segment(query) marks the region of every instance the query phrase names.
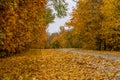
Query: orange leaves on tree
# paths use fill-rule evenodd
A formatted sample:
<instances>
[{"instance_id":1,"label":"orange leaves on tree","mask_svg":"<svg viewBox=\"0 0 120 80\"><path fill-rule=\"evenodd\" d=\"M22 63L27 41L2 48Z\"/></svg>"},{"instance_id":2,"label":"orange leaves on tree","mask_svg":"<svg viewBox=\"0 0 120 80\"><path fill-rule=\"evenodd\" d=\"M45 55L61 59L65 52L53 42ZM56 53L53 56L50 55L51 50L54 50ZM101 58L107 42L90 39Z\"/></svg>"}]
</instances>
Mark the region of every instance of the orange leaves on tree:
<instances>
[{"instance_id":1,"label":"orange leaves on tree","mask_svg":"<svg viewBox=\"0 0 120 80\"><path fill-rule=\"evenodd\" d=\"M46 4L46 0L33 0L35 1L25 0L8 0L4 2L3 1L0 1L0 12L2 12L2 14L0 16L0 20L2 20L2 22L0 22L0 31L1 37L0 42L2 42L2 44L0 44L0 50L7 52L17 52L22 50L23 49L30 47L31 43L35 41L33 40L38 40L39 42L37 43L33 43L36 45L42 46L43 49L45 44L41 45L42 41L44 41L47 39L43 38L46 36L41 36L46 34L45 32L46 26L44 16L45 16ZM40 41L42 37L43 39L44 40ZM40 30L42 27L43 31ZM37 34L36 32L37 30Z\"/></svg>"}]
</instances>

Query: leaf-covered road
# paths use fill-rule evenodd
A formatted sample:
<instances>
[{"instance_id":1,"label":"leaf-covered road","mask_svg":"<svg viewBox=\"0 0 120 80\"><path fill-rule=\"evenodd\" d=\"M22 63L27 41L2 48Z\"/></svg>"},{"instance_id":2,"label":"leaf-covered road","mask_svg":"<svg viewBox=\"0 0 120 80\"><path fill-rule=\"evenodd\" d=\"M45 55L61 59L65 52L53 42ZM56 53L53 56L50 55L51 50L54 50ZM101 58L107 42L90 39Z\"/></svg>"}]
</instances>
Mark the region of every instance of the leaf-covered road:
<instances>
[{"instance_id":1,"label":"leaf-covered road","mask_svg":"<svg viewBox=\"0 0 120 80\"><path fill-rule=\"evenodd\" d=\"M107 75L109 76L112 75L113 72L114 76L118 75L117 76L117 77L112 79L116 80L120 80L120 56L118 56L112 55L115 54L111 52L112 54L107 54L107 52L105 53L106 52L101 53L103 52L99 53L94 51L90 52L85 50L69 49L60 49L58 50L62 51L66 53L70 53L83 55L90 56L94 58L93 63L91 61L91 64L96 66L103 70L105 73L111 73ZM98 62L100 61L96 62L96 61L100 59L102 61ZM118 62L118 64L116 65L112 64L115 63ZM119 55L120 55L120 52L116 53ZM113 78L109 79L107 80L113 80L111 79Z\"/></svg>"},{"instance_id":2,"label":"leaf-covered road","mask_svg":"<svg viewBox=\"0 0 120 80\"><path fill-rule=\"evenodd\" d=\"M79 53L77 54L88 55L98 57L102 57L106 59L111 60L120 61L120 57L108 54L102 54L93 52L91 53L81 50L71 49L58 49L64 52ZM119 52L118 54L120 54Z\"/></svg>"},{"instance_id":3,"label":"leaf-covered road","mask_svg":"<svg viewBox=\"0 0 120 80\"><path fill-rule=\"evenodd\" d=\"M117 58L116 60L104 58L103 56L94 56L94 54L81 50L69 49L48 49L44 50L36 49L32 49L32 50L22 53L24 54L17 55L2 59L0 59L0 80L120 80L120 62ZM98 55L97 53L96 55ZM84 54L86 55L83 55Z\"/></svg>"}]
</instances>

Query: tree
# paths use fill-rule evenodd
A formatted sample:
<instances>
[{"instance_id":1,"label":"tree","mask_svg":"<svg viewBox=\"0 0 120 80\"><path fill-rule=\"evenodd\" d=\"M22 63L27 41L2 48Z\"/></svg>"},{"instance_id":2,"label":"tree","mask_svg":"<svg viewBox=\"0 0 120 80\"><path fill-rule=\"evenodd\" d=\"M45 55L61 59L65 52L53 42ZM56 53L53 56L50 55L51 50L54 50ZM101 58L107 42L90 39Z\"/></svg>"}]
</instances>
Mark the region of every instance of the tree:
<instances>
[{"instance_id":1,"label":"tree","mask_svg":"<svg viewBox=\"0 0 120 80\"><path fill-rule=\"evenodd\" d=\"M49 5L51 6L51 3L56 12L57 17L62 18L60 17L65 17L67 14L67 6L68 4L64 1L66 0L48 0L48 1L50 4Z\"/></svg>"},{"instance_id":2,"label":"tree","mask_svg":"<svg viewBox=\"0 0 120 80\"><path fill-rule=\"evenodd\" d=\"M120 50L120 23L119 25L120 19L120 1L118 0L113 0L109 1L105 0L83 0L78 2L78 6L76 10L73 13L73 18L70 20L72 21L66 24L74 27L74 32L73 34L77 37L79 41L78 42L75 40L77 43L81 43L79 45L83 46L82 47L82 48L89 49L106 50Z\"/></svg>"},{"instance_id":3,"label":"tree","mask_svg":"<svg viewBox=\"0 0 120 80\"><path fill-rule=\"evenodd\" d=\"M62 31L51 39L50 44L51 48L54 48L55 43L59 43L59 47L56 48L73 48L74 47L73 44L74 36L71 34L73 33L72 30L65 30L63 26L59 29Z\"/></svg>"},{"instance_id":4,"label":"tree","mask_svg":"<svg viewBox=\"0 0 120 80\"><path fill-rule=\"evenodd\" d=\"M0 18L1 22L0 20L0 51L3 51L9 54L19 52L28 48L35 43L36 45L37 41L42 49L44 46L45 37L45 33L46 25L44 17L46 12L45 10L46 8L46 1L44 0L36 0L32 1L28 0L9 0L3 1L5 0L0 0L0 14L1 12Z\"/></svg>"},{"instance_id":5,"label":"tree","mask_svg":"<svg viewBox=\"0 0 120 80\"><path fill-rule=\"evenodd\" d=\"M82 48L91 49L97 49L97 36L99 35L99 31L101 27L101 23L102 17L100 10L101 4L102 6L102 1L100 0L82 0L78 2L78 4L77 8L73 13L73 18L72 18L70 23L66 23L69 25L74 27L74 33L78 38L79 42L82 47Z\"/></svg>"},{"instance_id":6,"label":"tree","mask_svg":"<svg viewBox=\"0 0 120 80\"><path fill-rule=\"evenodd\" d=\"M45 20L47 21L45 21L47 25L50 23L55 22L53 21L55 17L55 15L51 13L53 12L52 9L48 8L46 10Z\"/></svg>"},{"instance_id":7,"label":"tree","mask_svg":"<svg viewBox=\"0 0 120 80\"><path fill-rule=\"evenodd\" d=\"M120 7L119 9L120 5L120 1L118 0L110 0L112 1L102 0L104 1L104 5L101 7L101 11L104 16L104 20L102 21L102 25L101 34L102 38L104 41L104 49L107 50L120 50L120 22L119 24L120 20Z\"/></svg>"}]
</instances>

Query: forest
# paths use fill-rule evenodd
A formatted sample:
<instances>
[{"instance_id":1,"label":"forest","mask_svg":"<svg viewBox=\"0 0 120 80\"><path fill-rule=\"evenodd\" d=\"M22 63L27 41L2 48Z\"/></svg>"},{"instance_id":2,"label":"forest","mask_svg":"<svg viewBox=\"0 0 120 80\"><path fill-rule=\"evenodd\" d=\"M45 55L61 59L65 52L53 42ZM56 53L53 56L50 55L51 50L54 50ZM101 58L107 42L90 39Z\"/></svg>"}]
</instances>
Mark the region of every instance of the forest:
<instances>
[{"instance_id":1,"label":"forest","mask_svg":"<svg viewBox=\"0 0 120 80\"><path fill-rule=\"evenodd\" d=\"M66 21L65 25L60 27L60 32L50 34L46 29L48 28L50 23L54 23L55 18L62 18L67 16L68 8L67 10L68 3L64 0L0 0L0 80L120 80L120 0L72 0L77 2L77 6L73 10L71 14L72 18L67 23ZM66 25L69 29L65 29Z\"/></svg>"},{"instance_id":2,"label":"forest","mask_svg":"<svg viewBox=\"0 0 120 80\"><path fill-rule=\"evenodd\" d=\"M71 21L66 23L66 25L71 26L74 28L71 30L65 30L64 27L61 27L61 33L58 35L60 36L56 36L50 41L49 46L49 47L58 48L58 47L65 48L81 48L85 49L102 50L115 51L119 51L120 49L120 7L120 1L118 0L113 0L109 1L105 0L79 0L77 4L77 10L76 8L72 14L73 17L72 17Z\"/></svg>"},{"instance_id":3,"label":"forest","mask_svg":"<svg viewBox=\"0 0 120 80\"><path fill-rule=\"evenodd\" d=\"M55 36L50 40L48 39L52 36L47 34L46 29L47 28L49 23L53 22L55 16L56 15L52 14L52 10L48 7L46 8L47 3L50 2L57 12L56 16L61 17L67 16L66 15L66 6L67 6L64 0L63 1L55 0L49 1L41 0L43 1L37 0L32 1L26 0L11 0L3 1L5 0L0 0L0 28L0 51L5 53L6 54L13 54L17 52L20 52L27 49L32 48L80 48L87 49L102 50L119 51L120 49L120 8L120 4L119 0L113 0L109 1L105 0L90 0L78 1L77 3L77 7L72 14L72 19L68 22L65 24L74 28L71 30L65 30L64 27L65 26L61 27L59 35ZM5 54L1 53L1 56Z\"/></svg>"},{"instance_id":4,"label":"forest","mask_svg":"<svg viewBox=\"0 0 120 80\"><path fill-rule=\"evenodd\" d=\"M0 55L9 55L21 52L22 51L31 48L37 48L41 49L45 48L45 46L47 38L46 30L47 26L50 22L53 22L55 16L52 14L52 10L48 7L46 7L47 3L48 2L52 2L53 7L55 8L58 13L56 15L59 17L65 16L66 14L65 10L66 10L65 6L66 6L65 2L59 1L54 0L50 1L42 0L32 0L34 1L26 0L0 0L0 52L4 52L5 53L0 53ZM56 4L57 3L59 4Z\"/></svg>"}]
</instances>

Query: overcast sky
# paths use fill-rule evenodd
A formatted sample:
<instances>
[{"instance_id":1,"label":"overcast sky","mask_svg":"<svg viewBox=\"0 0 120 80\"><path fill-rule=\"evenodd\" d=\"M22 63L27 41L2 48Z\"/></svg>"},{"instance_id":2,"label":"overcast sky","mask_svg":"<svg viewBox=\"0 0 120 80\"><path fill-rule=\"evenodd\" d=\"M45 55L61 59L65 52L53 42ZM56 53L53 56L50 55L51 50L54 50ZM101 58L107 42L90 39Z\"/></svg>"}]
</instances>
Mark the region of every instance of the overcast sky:
<instances>
[{"instance_id":1,"label":"overcast sky","mask_svg":"<svg viewBox=\"0 0 120 80\"><path fill-rule=\"evenodd\" d=\"M60 26L64 26L65 22L69 21L71 17L70 14L72 13L72 9L76 6L76 2L75 2L72 0L66 0L67 3L68 1L68 9L67 14L69 15L63 18L55 18L54 23L50 23L48 27L47 31L51 33L58 32L60 31Z\"/></svg>"}]
</instances>

